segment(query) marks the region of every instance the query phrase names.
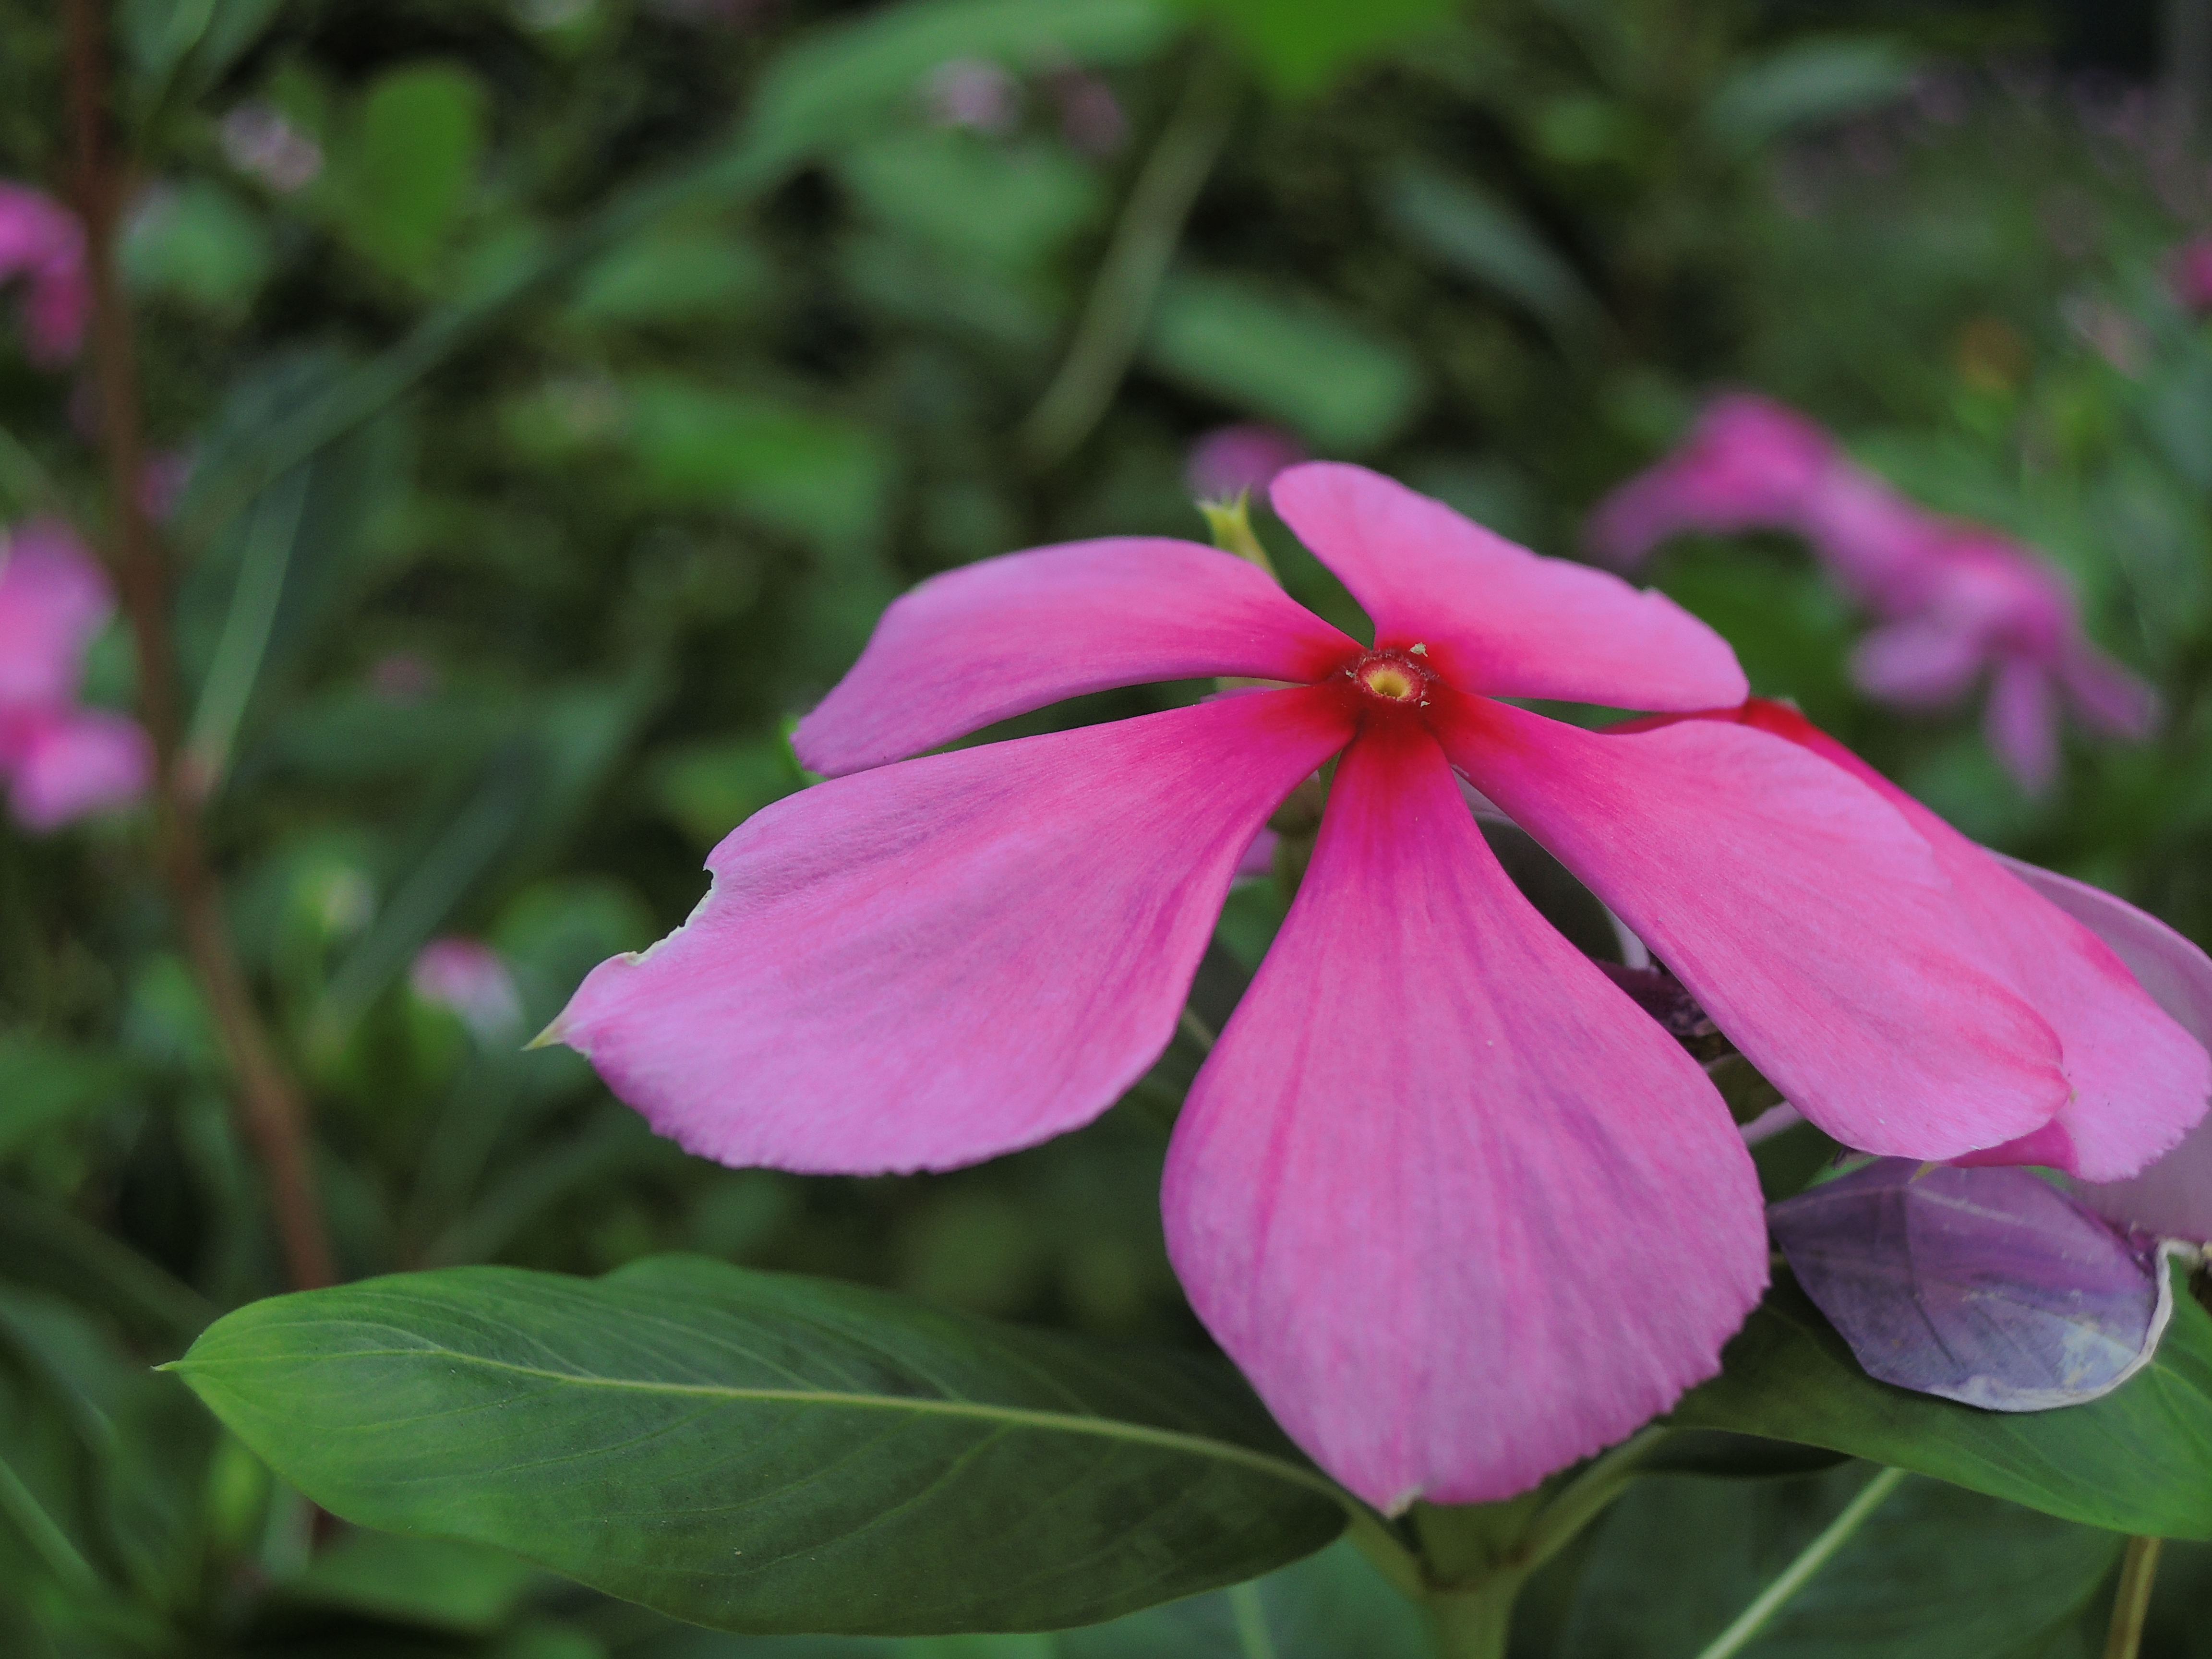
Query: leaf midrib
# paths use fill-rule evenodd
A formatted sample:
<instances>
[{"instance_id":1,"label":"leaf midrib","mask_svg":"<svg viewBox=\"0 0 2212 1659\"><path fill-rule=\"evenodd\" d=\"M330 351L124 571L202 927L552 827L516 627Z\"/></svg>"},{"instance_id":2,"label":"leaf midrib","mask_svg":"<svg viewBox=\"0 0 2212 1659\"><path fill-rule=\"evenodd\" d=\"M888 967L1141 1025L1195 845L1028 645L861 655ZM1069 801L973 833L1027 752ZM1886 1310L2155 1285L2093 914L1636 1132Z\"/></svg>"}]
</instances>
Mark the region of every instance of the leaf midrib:
<instances>
[{"instance_id":1,"label":"leaf midrib","mask_svg":"<svg viewBox=\"0 0 2212 1659\"><path fill-rule=\"evenodd\" d=\"M986 1402L795 1389L757 1389L714 1383L685 1383L606 1376L522 1364L438 1346L382 1350L348 1349L343 1358L441 1358L478 1368L568 1385L731 1402L810 1404L968 1419L999 1425L1127 1442L1230 1462L1313 1491L1351 1512L1356 1502L1326 1478L1266 1454L1210 1437L1104 1417L994 1405ZM185 1374L256 1364L293 1364L290 1356L194 1360L188 1355L162 1368Z\"/></svg>"}]
</instances>

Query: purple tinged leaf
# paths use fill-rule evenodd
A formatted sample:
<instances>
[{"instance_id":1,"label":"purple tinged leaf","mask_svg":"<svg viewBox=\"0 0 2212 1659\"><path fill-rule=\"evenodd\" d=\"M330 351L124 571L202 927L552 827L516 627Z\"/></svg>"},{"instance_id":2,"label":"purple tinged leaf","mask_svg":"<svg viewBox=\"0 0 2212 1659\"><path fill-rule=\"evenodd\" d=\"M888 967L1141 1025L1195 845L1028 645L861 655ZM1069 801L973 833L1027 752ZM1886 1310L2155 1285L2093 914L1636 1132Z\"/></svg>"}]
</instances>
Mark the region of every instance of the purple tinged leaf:
<instances>
[{"instance_id":1,"label":"purple tinged leaf","mask_svg":"<svg viewBox=\"0 0 2212 1659\"><path fill-rule=\"evenodd\" d=\"M2123 1233L2073 1195L2017 1167L1954 1168L1885 1158L1769 1208L1770 1228L1797 1279L1875 1378L1997 1412L2038 1411L2091 1401L2115 1389L2149 1361L2172 1311L2172 1293L2158 1243Z\"/></svg>"}]
</instances>

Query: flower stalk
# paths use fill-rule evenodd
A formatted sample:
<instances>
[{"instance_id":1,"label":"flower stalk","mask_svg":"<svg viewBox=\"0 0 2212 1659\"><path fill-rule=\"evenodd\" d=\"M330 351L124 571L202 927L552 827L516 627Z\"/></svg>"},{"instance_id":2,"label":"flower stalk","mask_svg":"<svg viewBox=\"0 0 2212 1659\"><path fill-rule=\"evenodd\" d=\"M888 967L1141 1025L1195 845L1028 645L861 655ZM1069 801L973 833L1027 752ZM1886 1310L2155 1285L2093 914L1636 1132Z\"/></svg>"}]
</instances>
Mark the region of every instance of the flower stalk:
<instances>
[{"instance_id":1,"label":"flower stalk","mask_svg":"<svg viewBox=\"0 0 2212 1659\"><path fill-rule=\"evenodd\" d=\"M98 0L67 0L68 94L74 140L76 205L85 225L93 308L92 339L100 438L110 497L109 551L136 648L139 707L157 757L154 805L160 868L170 893L185 951L233 1075L237 1119L263 1168L289 1278L300 1289L328 1285L334 1276L325 1225L313 1179L304 1106L260 1015L228 930L217 882L207 856L196 796L184 769L180 688L169 620L170 572L137 489L144 459L139 379L131 319L118 281L116 252L131 168L110 142L106 15Z\"/></svg>"}]
</instances>

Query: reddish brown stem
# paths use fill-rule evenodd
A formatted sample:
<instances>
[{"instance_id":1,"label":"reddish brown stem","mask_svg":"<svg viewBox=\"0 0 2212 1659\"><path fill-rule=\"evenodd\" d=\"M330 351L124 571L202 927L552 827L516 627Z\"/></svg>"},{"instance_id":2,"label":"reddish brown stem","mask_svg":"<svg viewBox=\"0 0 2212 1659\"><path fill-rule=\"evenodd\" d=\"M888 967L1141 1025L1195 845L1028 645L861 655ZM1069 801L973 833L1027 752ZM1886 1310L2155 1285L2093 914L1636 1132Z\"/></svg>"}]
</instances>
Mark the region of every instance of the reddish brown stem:
<instances>
[{"instance_id":1,"label":"reddish brown stem","mask_svg":"<svg viewBox=\"0 0 2212 1659\"><path fill-rule=\"evenodd\" d=\"M111 559L136 645L140 707L156 754L155 808L159 855L186 951L232 1072L237 1117L264 1171L275 1221L291 1282L301 1289L330 1284L334 1277L325 1224L313 1180L304 1106L259 1013L227 928L219 888L202 838L198 799L183 771L180 691L169 623L170 583L164 551L140 500L143 438L132 320L116 276L118 228L128 185L128 163L110 144L106 9L100 0L65 0L76 202L86 228L88 274L93 297L92 337L101 439L111 497Z\"/></svg>"}]
</instances>

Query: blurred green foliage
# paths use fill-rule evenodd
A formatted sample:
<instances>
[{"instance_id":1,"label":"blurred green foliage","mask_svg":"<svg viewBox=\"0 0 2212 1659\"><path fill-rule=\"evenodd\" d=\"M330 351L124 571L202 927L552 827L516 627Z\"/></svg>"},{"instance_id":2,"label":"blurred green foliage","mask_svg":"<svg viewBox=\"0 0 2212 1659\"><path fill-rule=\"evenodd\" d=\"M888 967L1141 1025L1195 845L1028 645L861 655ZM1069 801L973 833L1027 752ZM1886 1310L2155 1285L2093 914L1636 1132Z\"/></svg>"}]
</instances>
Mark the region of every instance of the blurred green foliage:
<instances>
[{"instance_id":1,"label":"blurred green foliage","mask_svg":"<svg viewBox=\"0 0 2212 1659\"><path fill-rule=\"evenodd\" d=\"M1843 671L1858 620L1789 544L1680 544L1656 580L1734 641L1759 692L1788 696L1977 836L2104 884L2212 940L2212 343L2160 283L2165 250L2212 218L2202 149L2168 140L2144 88L2051 70L2033 13L1955 9L1884 31L1820 8L1705 0L1377 0L1361 7L1239 0L901 0L870 6L629 0L133 0L120 9L125 97L144 171L125 246L156 441L194 462L172 526L192 729L236 938L317 1115L319 1176L347 1273L492 1261L593 1273L666 1249L889 1285L949 1307L1198 1346L1158 1237L1163 1129L1199 1059L1185 1042L1093 1129L982 1168L937 1177L821 1182L706 1166L653 1138L565 1051L516 1052L595 962L673 927L702 892L701 855L732 823L804 784L781 735L848 665L888 599L929 572L1009 549L1101 532L1199 535L1182 468L1199 433L1254 418L1395 473L1546 552L1571 552L1589 501L1674 437L1709 386L1746 382L1808 408L1921 500L2006 526L2064 565L2098 640L2161 687L2166 725L2142 748L2075 745L2054 795L2020 795L1963 715L1903 719L1859 701ZM264 1199L138 824L35 839L0 829L0 1637L10 1655L463 1654L534 1659L1417 1652L1404 1613L1346 1545L1259 1583L1066 1638L773 1644L690 1632L476 1552L362 1533L338 1536L148 1364L173 1357L212 1315L283 1287ZM1809 1648L1782 1626L1753 1652L1922 1653L1933 1629L1867 1613L1902 1585L2020 1653L2086 1651L2110 1592L2099 1534L1933 1494L1894 1510L1831 1585L1864 1620ZM1695 1574L1667 1547L1686 1529L1735 1540L1748 1572L1861 1474L1757 1486L1654 1482L1531 1588L1516 1654L1664 1653L1628 1611ZM99 468L79 395L0 349L0 516L65 502L96 532ZM1157 283L1093 292L1186 90L1230 66L1230 132ZM0 174L59 187L68 174L53 9L0 1ZM1047 465L1016 439L1098 303L1131 342L1097 423ZM407 988L416 951L453 932L488 940L513 969L525 1028L488 1037ZM2205 1654L2212 1554L2172 1545L2148 1654ZM1280 915L1267 885L1236 896L1199 998L1232 999ZM1007 729L1101 719L1190 699L1190 685L1097 696ZM1356 623L1327 573L1262 525L1293 592ZM111 639L92 665L95 696L128 698L128 653ZM1949 1541L1980 1523L2002 1571L1974 1572ZM1705 1583L1680 1616L1739 1601L1751 1579Z\"/></svg>"}]
</instances>

